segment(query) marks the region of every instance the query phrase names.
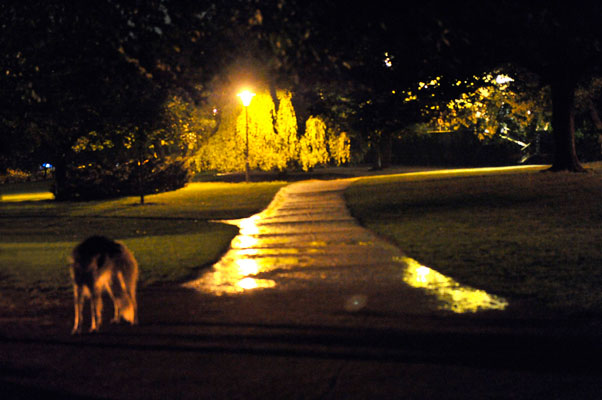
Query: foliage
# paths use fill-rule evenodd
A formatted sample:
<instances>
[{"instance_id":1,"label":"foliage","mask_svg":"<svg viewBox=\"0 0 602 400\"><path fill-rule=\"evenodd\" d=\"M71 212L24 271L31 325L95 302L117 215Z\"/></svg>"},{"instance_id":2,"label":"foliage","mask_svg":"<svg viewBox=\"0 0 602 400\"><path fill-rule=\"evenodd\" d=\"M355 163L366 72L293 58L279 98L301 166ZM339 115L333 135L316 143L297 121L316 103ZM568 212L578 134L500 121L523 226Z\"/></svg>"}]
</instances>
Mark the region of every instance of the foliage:
<instances>
[{"instance_id":1,"label":"foliage","mask_svg":"<svg viewBox=\"0 0 602 400\"><path fill-rule=\"evenodd\" d=\"M29 180L32 175L28 173L20 170L9 169L7 169L5 174L0 174L0 180L2 183L6 183L25 182Z\"/></svg>"},{"instance_id":2,"label":"foliage","mask_svg":"<svg viewBox=\"0 0 602 400\"><path fill-rule=\"evenodd\" d=\"M259 169L264 170L277 169L282 170L286 165L286 160L285 155L281 151L285 144L278 135L274 128L274 120L276 113L274 103L270 94L267 91L256 94L251 103L245 111L244 106L237 118L236 130L237 134L242 140L246 149L247 144L250 169ZM247 126L248 128L248 143L247 140Z\"/></svg>"},{"instance_id":3,"label":"foliage","mask_svg":"<svg viewBox=\"0 0 602 400\"><path fill-rule=\"evenodd\" d=\"M438 132L465 130L473 131L480 140L493 137L497 135L504 138L524 139L528 133L536 131L547 131L550 127L550 118L547 99L547 92L539 87L537 83L529 81L530 77L524 74L519 78L512 77L502 72L489 72L479 76L475 75L465 80L437 77L429 82L419 82L416 89L404 93L407 102L419 101L423 104L422 113L431 129ZM444 83L451 87L443 88ZM449 91L455 95L449 96ZM520 78L524 80L517 82Z\"/></svg>"},{"instance_id":4,"label":"foliage","mask_svg":"<svg viewBox=\"0 0 602 400\"><path fill-rule=\"evenodd\" d=\"M346 133L336 134L334 129L327 129L325 122L320 117L310 117L306 122L305 134L298 138L296 113L292 103L292 93L280 89L277 93L279 104L277 112L271 96L267 91L257 93L246 110L239 104L231 101L223 106L220 111L221 117L217 132L204 143L197 154L197 162L201 170L242 171L245 167L245 154L247 143L247 111L248 113L248 143L250 168L264 170L280 170L300 164L305 171L317 165L328 163L331 159L338 165L348 162L350 157L350 141Z\"/></svg>"},{"instance_id":5,"label":"foliage","mask_svg":"<svg viewBox=\"0 0 602 400\"><path fill-rule=\"evenodd\" d=\"M490 139L479 140L472 130L460 130L452 132L435 132L431 130L421 131L419 126L404 132L393 142L394 164L409 165L430 166L483 166L512 165L518 163L524 155L520 147L509 141L496 136Z\"/></svg>"},{"instance_id":6,"label":"foliage","mask_svg":"<svg viewBox=\"0 0 602 400\"><path fill-rule=\"evenodd\" d=\"M328 128L328 152L331 160L338 166L348 163L350 160L350 140L346 132L342 132L338 135L332 128Z\"/></svg>"},{"instance_id":7,"label":"foliage","mask_svg":"<svg viewBox=\"0 0 602 400\"><path fill-rule=\"evenodd\" d=\"M184 157L192 155L198 150L204 139L210 135L215 128L216 122L213 113L205 107L197 106L192 101L187 101L180 96L172 95L168 99L164 107L163 120L164 127L159 132L159 141L155 144L159 147L167 147L161 152L166 152L169 154L176 154Z\"/></svg>"},{"instance_id":8,"label":"foliage","mask_svg":"<svg viewBox=\"0 0 602 400\"><path fill-rule=\"evenodd\" d=\"M189 181L189 170L184 162L180 160L166 159L150 159L141 164L137 161L131 161L121 164L104 165L99 163L91 163L68 169L66 183L62 188L63 199L78 200L88 200L137 195L141 196L181 188ZM56 186L53 186L53 192L56 193Z\"/></svg>"},{"instance_id":9,"label":"foliage","mask_svg":"<svg viewBox=\"0 0 602 400\"><path fill-rule=\"evenodd\" d=\"M131 3L100 0L91 6L51 0L45 2L11 2L0 4L0 44L3 49L0 81L4 94L0 99L0 169L18 166L31 169L47 162L56 166L55 185L58 199L69 197L62 189L69 186L66 169L79 166L82 152L73 152L89 145L89 140L103 146L104 150L125 140L116 136L137 130L141 131L134 147L138 152L130 160L149 159L140 153L166 151L172 154L193 152L199 144L193 133L199 129L194 126L193 110L177 99L167 97L171 92L183 93L199 101L202 95L201 88L212 76L211 67L219 65L206 61L211 57L219 57L220 41L217 37L225 34L233 8L225 8L218 17L215 4L169 4L161 0ZM167 129L162 110L167 100L181 117L174 121L177 129ZM164 129L162 138L150 132L157 129ZM96 131L100 141L87 136Z\"/></svg>"},{"instance_id":10,"label":"foliage","mask_svg":"<svg viewBox=\"0 0 602 400\"><path fill-rule=\"evenodd\" d=\"M160 111L159 120L155 128L148 126L146 130L135 126L100 132L93 131L84 136L80 136L72 147L71 163L67 165L66 180L61 187L62 198L85 200L136 194L142 196L153 193L180 188L188 181L190 158L214 123L204 110L176 95L169 97Z\"/></svg>"},{"instance_id":11,"label":"foliage","mask_svg":"<svg viewBox=\"0 0 602 400\"><path fill-rule=\"evenodd\" d=\"M287 165L298 159L299 148L298 129L296 113L291 100L293 95L288 91L278 91L279 106L276 116L275 128L282 146L279 150L285 158Z\"/></svg>"},{"instance_id":12,"label":"foliage","mask_svg":"<svg viewBox=\"0 0 602 400\"><path fill-rule=\"evenodd\" d=\"M239 134L237 124L242 111L244 119L244 108L239 104L232 101L229 101L219 107L218 114L219 115L217 128L214 134L206 139L195 156L197 166L199 170L215 170L225 172L240 171L245 169L245 136Z\"/></svg>"},{"instance_id":13,"label":"foliage","mask_svg":"<svg viewBox=\"0 0 602 400\"><path fill-rule=\"evenodd\" d=\"M300 140L300 161L302 168L306 171L318 165L327 163L329 159L328 154L326 134L326 125L320 118L311 116L306 122L306 126L305 133Z\"/></svg>"}]
</instances>

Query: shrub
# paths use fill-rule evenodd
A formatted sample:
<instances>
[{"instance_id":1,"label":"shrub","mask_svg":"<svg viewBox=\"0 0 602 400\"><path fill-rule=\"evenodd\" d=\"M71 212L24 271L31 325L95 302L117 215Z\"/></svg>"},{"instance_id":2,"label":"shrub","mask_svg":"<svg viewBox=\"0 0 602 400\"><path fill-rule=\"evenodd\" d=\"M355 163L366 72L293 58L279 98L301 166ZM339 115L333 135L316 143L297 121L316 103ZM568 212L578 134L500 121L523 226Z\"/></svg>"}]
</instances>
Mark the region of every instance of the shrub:
<instances>
[{"instance_id":1,"label":"shrub","mask_svg":"<svg viewBox=\"0 0 602 400\"><path fill-rule=\"evenodd\" d=\"M56 181L53 187L53 193L59 198L57 194L60 190L60 200L89 200L157 193L181 188L190 180L189 171L183 160L163 160L155 159L138 166L136 162L106 166L96 163L68 168L65 181L59 189L56 185Z\"/></svg>"}]
</instances>

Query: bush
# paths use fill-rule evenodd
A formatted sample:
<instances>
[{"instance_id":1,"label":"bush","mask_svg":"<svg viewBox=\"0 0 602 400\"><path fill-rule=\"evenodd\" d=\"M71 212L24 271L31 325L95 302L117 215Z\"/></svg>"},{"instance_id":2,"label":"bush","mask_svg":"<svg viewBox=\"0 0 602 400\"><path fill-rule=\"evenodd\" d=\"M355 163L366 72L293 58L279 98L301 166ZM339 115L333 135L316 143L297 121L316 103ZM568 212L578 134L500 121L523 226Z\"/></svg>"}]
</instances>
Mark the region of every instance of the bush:
<instances>
[{"instance_id":1,"label":"bush","mask_svg":"<svg viewBox=\"0 0 602 400\"><path fill-rule=\"evenodd\" d=\"M464 166L490 166L514 164L518 162L522 156L519 145L500 139L487 139L480 141L473 132L464 131L456 132L432 133L420 133L414 132L404 134L393 143L393 162L397 164L410 165Z\"/></svg>"},{"instance_id":2,"label":"bush","mask_svg":"<svg viewBox=\"0 0 602 400\"><path fill-rule=\"evenodd\" d=\"M188 169L184 162L180 160L173 161L156 159L148 161L141 166L134 162L114 165L109 167L96 163L75 167L71 166L67 169L65 182L58 188L56 180L52 190L56 197L62 200L91 200L156 193L179 189L187 183L190 177Z\"/></svg>"},{"instance_id":3,"label":"bush","mask_svg":"<svg viewBox=\"0 0 602 400\"><path fill-rule=\"evenodd\" d=\"M7 169L5 174L0 174L0 182L5 183L17 183L26 182L31 180L31 174L20 170L11 169Z\"/></svg>"}]
</instances>

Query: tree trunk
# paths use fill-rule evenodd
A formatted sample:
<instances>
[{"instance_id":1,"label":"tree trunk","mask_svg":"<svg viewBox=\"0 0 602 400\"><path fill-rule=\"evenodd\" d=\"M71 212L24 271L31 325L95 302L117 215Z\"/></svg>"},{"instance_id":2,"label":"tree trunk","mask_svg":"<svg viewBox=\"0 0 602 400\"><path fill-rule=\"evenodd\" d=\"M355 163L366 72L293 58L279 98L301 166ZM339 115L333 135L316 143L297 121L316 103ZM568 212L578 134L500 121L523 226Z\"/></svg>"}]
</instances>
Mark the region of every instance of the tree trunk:
<instances>
[{"instance_id":1,"label":"tree trunk","mask_svg":"<svg viewBox=\"0 0 602 400\"><path fill-rule=\"evenodd\" d=\"M372 162L372 170L382 170L382 159L381 132L375 132L370 136L371 144L372 149L373 147L374 154Z\"/></svg>"},{"instance_id":2,"label":"tree trunk","mask_svg":"<svg viewBox=\"0 0 602 400\"><path fill-rule=\"evenodd\" d=\"M389 131L384 131L381 137L380 144L380 150L382 157L382 167L383 169L392 167L392 154L393 138L393 134Z\"/></svg>"},{"instance_id":3,"label":"tree trunk","mask_svg":"<svg viewBox=\"0 0 602 400\"><path fill-rule=\"evenodd\" d=\"M53 161L54 167L54 175L53 192L55 199L59 201L66 200L65 187L67 183L67 163L64 156L60 155Z\"/></svg>"},{"instance_id":4,"label":"tree trunk","mask_svg":"<svg viewBox=\"0 0 602 400\"><path fill-rule=\"evenodd\" d=\"M139 160L138 164L137 179L137 183L140 201L140 205L144 205L145 199L144 189L143 182L143 164Z\"/></svg>"},{"instance_id":5,"label":"tree trunk","mask_svg":"<svg viewBox=\"0 0 602 400\"><path fill-rule=\"evenodd\" d=\"M564 171L581 172L585 170L581 165L579 161L576 153L574 129L574 110L575 82L571 77L569 71L561 71L552 81L551 87L552 95L552 123L555 145L555 151L553 164L551 168L552 171Z\"/></svg>"}]
</instances>

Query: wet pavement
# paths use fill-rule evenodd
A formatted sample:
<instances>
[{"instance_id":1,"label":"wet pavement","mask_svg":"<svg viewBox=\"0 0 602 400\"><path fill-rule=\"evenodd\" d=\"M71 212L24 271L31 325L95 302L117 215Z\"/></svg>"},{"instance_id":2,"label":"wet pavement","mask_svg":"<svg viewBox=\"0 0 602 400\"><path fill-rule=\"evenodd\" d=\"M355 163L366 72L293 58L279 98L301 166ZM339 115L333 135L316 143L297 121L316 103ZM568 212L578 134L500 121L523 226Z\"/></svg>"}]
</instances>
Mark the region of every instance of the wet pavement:
<instances>
[{"instance_id":1,"label":"wet pavement","mask_svg":"<svg viewBox=\"0 0 602 400\"><path fill-rule=\"evenodd\" d=\"M266 210L249 218L224 222L237 225L241 233L232 241L231 248L213 268L186 286L203 292L217 295L232 294L244 295L250 291L263 289L281 291L323 289L330 287L333 292L331 305L352 312L371 310L371 304L376 303L383 292L396 293L388 301L389 306L379 305L375 312L384 313L389 311L414 313L435 312L442 310L460 313L490 310L502 310L508 305L505 300L482 291L464 286L404 255L399 249L358 224L350 215L344 201L343 192L353 181L353 179L325 181L303 181L283 188ZM398 304L410 298L413 304Z\"/></svg>"},{"instance_id":2,"label":"wet pavement","mask_svg":"<svg viewBox=\"0 0 602 400\"><path fill-rule=\"evenodd\" d=\"M0 320L0 392L5 399L22 398L199 399L350 399L396 398L443 399L452 398L597 399L602 389L602 345L599 319L546 315L475 288L466 287L404 255L401 250L362 227L348 213L342 195L352 180L298 182L282 189L267 209L251 218L233 221L241 230L222 259L195 280L180 286L171 285L142 288L139 294L140 326L104 326L98 335L69 336L73 313L69 302L49 315Z\"/></svg>"}]
</instances>

